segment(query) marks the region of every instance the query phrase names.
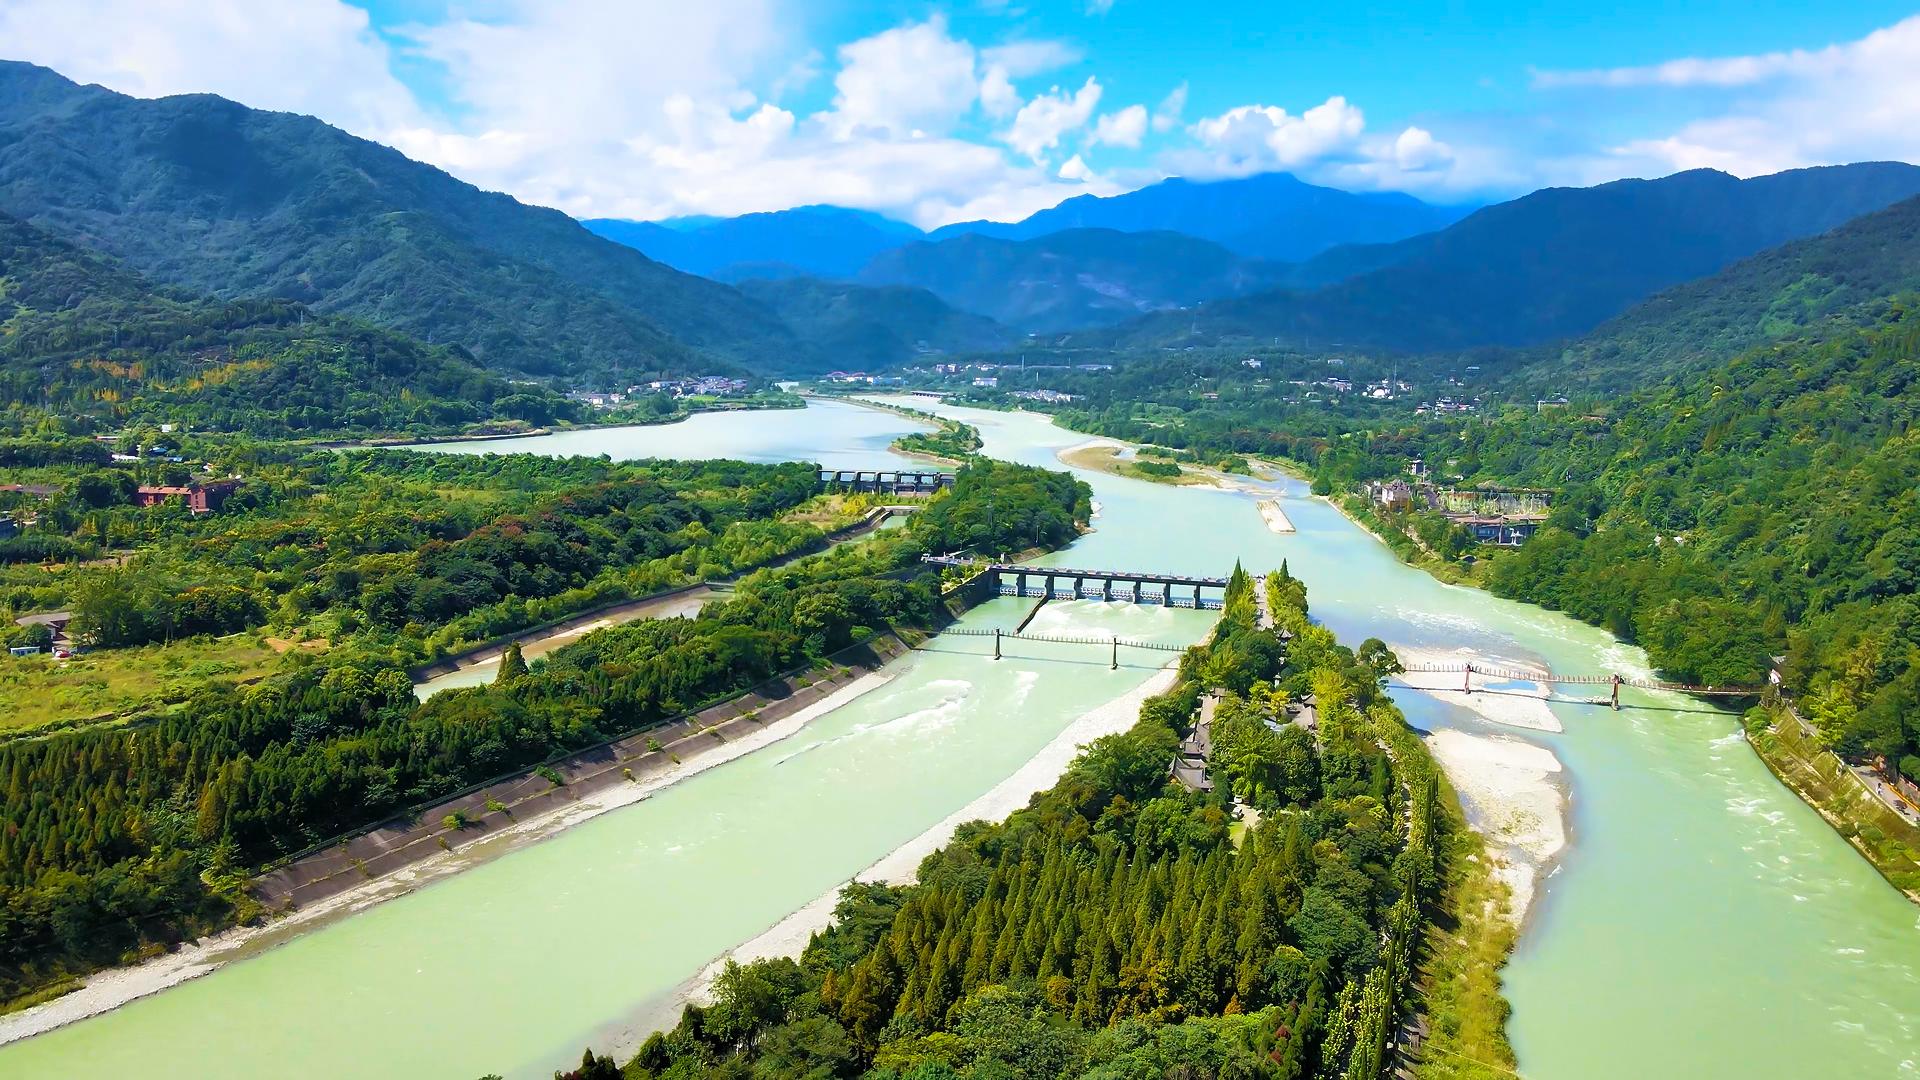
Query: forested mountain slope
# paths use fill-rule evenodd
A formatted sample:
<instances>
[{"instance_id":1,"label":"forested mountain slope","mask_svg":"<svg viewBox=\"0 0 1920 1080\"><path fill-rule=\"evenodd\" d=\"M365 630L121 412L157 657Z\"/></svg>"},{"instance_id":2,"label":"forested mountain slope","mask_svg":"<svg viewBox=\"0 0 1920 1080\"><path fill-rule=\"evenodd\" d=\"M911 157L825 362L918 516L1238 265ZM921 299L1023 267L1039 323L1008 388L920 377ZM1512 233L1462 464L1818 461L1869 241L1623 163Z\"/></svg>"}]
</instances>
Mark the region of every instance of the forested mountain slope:
<instances>
[{"instance_id":1,"label":"forested mountain slope","mask_svg":"<svg viewBox=\"0 0 1920 1080\"><path fill-rule=\"evenodd\" d=\"M869 212L830 206L803 206L785 210L718 219L679 220L662 223L589 218L581 223L595 234L638 249L652 258L686 272L724 281L803 276L834 278L852 277L876 255L925 236L917 227Z\"/></svg>"},{"instance_id":2,"label":"forested mountain slope","mask_svg":"<svg viewBox=\"0 0 1920 1080\"><path fill-rule=\"evenodd\" d=\"M1844 753L1884 754L1920 775L1920 431L1920 303L1911 297L1884 303L1871 325L1764 345L1705 372L1636 394L1599 416L1572 410L1511 410L1496 423L1436 424L1398 449L1406 453L1443 450L1470 477L1559 489L1551 523L1524 546L1495 560L1489 583L1495 592L1561 609L1641 642L1659 668L1690 681L1755 685L1765 680L1771 655L1784 654L1786 683Z\"/></svg>"},{"instance_id":3,"label":"forested mountain slope","mask_svg":"<svg viewBox=\"0 0 1920 1080\"><path fill-rule=\"evenodd\" d=\"M1920 289L1920 197L1856 219L1822 235L1786 244L1738 262L1715 275L1670 289L1628 310L1529 370L1528 374L1550 377L1566 389L1629 386L1730 356L1758 344L1831 325L1870 321L1880 313L1884 297Z\"/></svg>"},{"instance_id":4,"label":"forested mountain slope","mask_svg":"<svg viewBox=\"0 0 1920 1080\"><path fill-rule=\"evenodd\" d=\"M0 61L0 209L123 260L153 278L223 297L272 297L302 301L320 311L348 314L437 343L459 344L493 369L572 376L714 366L718 355L743 363L786 362L797 350L792 336L775 316L723 285L674 271L627 247L594 236L563 214L475 188L440 171L305 116L254 110L207 94L143 100L71 82L42 67Z\"/></svg>"},{"instance_id":5,"label":"forested mountain slope","mask_svg":"<svg viewBox=\"0 0 1920 1080\"><path fill-rule=\"evenodd\" d=\"M859 275L863 283L912 286L928 290L955 307L987 316L1014 329L1037 332L1065 331L1122 321L1146 312L1185 307L1203 299L1240 294L1279 278L1284 266L1241 257L1215 243L1169 232L1124 232L1107 229L1075 229L1028 240L1008 240L973 234L912 244L880 255Z\"/></svg>"},{"instance_id":6,"label":"forested mountain slope","mask_svg":"<svg viewBox=\"0 0 1920 1080\"><path fill-rule=\"evenodd\" d=\"M174 423L264 436L352 431L452 430L468 422L498 417L545 423L569 412L571 403L544 389L516 387L458 352L333 316L314 316L298 303L281 300L210 301L176 290L158 290L114 261L65 243L17 219L0 214L0 417L15 416L19 426L48 411L87 417L108 430L133 422Z\"/></svg>"},{"instance_id":7,"label":"forested mountain slope","mask_svg":"<svg viewBox=\"0 0 1920 1080\"><path fill-rule=\"evenodd\" d=\"M1656 180L1625 180L1584 189L1549 189L1481 210L1443 231L1402 241L1386 251L1329 253L1353 266L1390 263L1317 291L1274 290L1206 305L1198 313L1151 317L1123 329L1119 339L1131 345L1155 345L1251 338L1411 351L1435 351L1490 345L1526 345L1581 334L1663 288L1704 276L1767 248L1819 233L1920 193L1920 167L1894 162L1798 170L1747 180L1701 169ZM1313 276L1310 267L1292 273Z\"/></svg>"},{"instance_id":8,"label":"forested mountain slope","mask_svg":"<svg viewBox=\"0 0 1920 1080\"><path fill-rule=\"evenodd\" d=\"M911 361L926 353L989 351L1009 345L1016 335L987 317L954 309L928 290L901 286L867 286L802 277L773 280L745 280L737 285L743 293L774 311L808 341L823 365L841 369L872 369Z\"/></svg>"},{"instance_id":9,"label":"forested mountain slope","mask_svg":"<svg viewBox=\"0 0 1920 1080\"><path fill-rule=\"evenodd\" d=\"M1445 227L1464 215L1460 208L1434 206L1401 193L1353 193L1306 183L1287 173L1270 173L1235 179L1205 181L1174 177L1129 193L1105 197L1083 194L1015 223L980 221L949 225L932 232L935 240L968 234L1010 239L1032 239L1062 230L1095 228L1129 232L1171 231L1217 243L1245 257L1279 260L1303 260L1336 245L1385 243Z\"/></svg>"}]
</instances>

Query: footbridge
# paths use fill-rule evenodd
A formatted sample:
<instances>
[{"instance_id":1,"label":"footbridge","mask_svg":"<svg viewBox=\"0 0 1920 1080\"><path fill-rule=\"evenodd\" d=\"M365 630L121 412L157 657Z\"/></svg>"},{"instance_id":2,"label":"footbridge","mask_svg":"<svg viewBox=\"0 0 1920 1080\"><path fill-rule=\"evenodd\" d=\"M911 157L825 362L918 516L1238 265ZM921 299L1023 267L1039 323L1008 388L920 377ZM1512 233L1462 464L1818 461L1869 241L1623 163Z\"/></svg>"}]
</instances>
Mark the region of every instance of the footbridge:
<instances>
[{"instance_id":1,"label":"footbridge","mask_svg":"<svg viewBox=\"0 0 1920 1080\"><path fill-rule=\"evenodd\" d=\"M922 562L945 567L973 567L977 572L969 583L997 595L1052 599L1094 599L1216 611L1223 606L1228 579L1137 571L1030 566L995 562L981 563L954 555L924 555Z\"/></svg>"},{"instance_id":2,"label":"footbridge","mask_svg":"<svg viewBox=\"0 0 1920 1080\"><path fill-rule=\"evenodd\" d=\"M1120 648L1169 653L1185 652L1184 646L1106 637L1038 633L954 627L943 631L943 636L991 637L994 642L993 660L1002 659L1002 645L1005 640L1029 641L1065 644L1095 646L1110 650L1110 667L1117 669Z\"/></svg>"},{"instance_id":3,"label":"footbridge","mask_svg":"<svg viewBox=\"0 0 1920 1080\"><path fill-rule=\"evenodd\" d=\"M822 469L819 474L820 487L827 492L844 493L930 494L952 486L955 481L955 473L934 471L868 470L840 470Z\"/></svg>"},{"instance_id":4,"label":"footbridge","mask_svg":"<svg viewBox=\"0 0 1920 1080\"><path fill-rule=\"evenodd\" d=\"M1509 668L1486 662L1463 661L1456 663L1418 663L1405 665L1404 670L1410 673L1459 674L1462 682L1457 692L1475 693L1474 676L1505 682L1529 682L1545 686L1560 685L1588 685L1609 687L1610 693L1607 703L1617 710L1621 708L1619 694L1622 686L1650 690L1679 692L1698 695L1736 697L1759 697L1766 688L1755 686L1725 686L1699 685L1608 673L1598 674L1562 674L1549 671ZM1482 686L1481 693L1490 689Z\"/></svg>"}]
</instances>

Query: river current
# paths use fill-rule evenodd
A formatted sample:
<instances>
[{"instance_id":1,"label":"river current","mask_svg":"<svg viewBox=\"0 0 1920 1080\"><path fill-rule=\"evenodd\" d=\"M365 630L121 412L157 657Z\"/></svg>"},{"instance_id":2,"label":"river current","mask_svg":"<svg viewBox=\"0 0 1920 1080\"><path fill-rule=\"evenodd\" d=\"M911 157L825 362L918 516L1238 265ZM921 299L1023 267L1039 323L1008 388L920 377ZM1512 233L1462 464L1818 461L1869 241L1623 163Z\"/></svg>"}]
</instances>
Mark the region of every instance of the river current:
<instances>
[{"instance_id":1,"label":"river current","mask_svg":"<svg viewBox=\"0 0 1920 1080\"><path fill-rule=\"evenodd\" d=\"M708 960L775 923L1005 779L1083 711L1130 691L1152 674L1147 655L1110 672L1105 654L1086 646L1009 643L1007 662L987 661L988 640L949 636L889 669L892 680L775 744L621 809L112 1012L0 1049L0 1076L543 1076L577 1058L581 1046L631 1041ZM1571 795L1571 845L1545 884L1506 976L1513 1040L1528 1078L1920 1076L1920 914L1770 774L1740 739L1735 718L1682 698L1626 692L1626 711L1556 702L1564 733L1503 732L1554 751ZM1314 614L1351 643L1375 635L1396 645L1459 648L1573 672L1643 670L1644 656L1598 631L1557 615L1442 584L1411 568L1293 481L1271 483L1298 532L1270 532L1252 495L1083 473L1096 490L1095 531L1046 562L1219 575L1239 560L1259 572L1285 561L1308 583ZM903 466L883 448L912 422L873 410L822 402L802 411L705 416L667 427L589 431L442 450L815 460L836 468ZM1198 640L1212 623L1209 613L1082 601L1048 605L1035 628L1182 643ZM1035 416L949 410L982 428L990 455L1059 468L1056 451L1084 440ZM1412 691L1395 694L1416 726L1486 734L1492 726L1444 700ZM1019 601L997 600L968 613L966 625L1011 627L1025 612Z\"/></svg>"}]
</instances>

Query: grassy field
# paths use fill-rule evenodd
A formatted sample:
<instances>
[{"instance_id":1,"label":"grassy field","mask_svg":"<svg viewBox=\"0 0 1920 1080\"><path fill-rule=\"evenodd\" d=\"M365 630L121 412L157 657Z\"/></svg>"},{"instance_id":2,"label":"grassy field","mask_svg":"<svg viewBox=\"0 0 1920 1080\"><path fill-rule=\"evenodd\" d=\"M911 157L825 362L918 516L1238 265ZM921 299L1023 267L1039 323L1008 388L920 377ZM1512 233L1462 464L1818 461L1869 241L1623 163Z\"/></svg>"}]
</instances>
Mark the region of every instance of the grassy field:
<instances>
[{"instance_id":1,"label":"grassy field","mask_svg":"<svg viewBox=\"0 0 1920 1080\"><path fill-rule=\"evenodd\" d=\"M56 661L47 655L0 659L0 697L8 706L0 711L0 735L19 734L53 726L68 726L118 718L185 699L194 689L213 678L246 679L266 674L278 660L278 654L253 634L216 639L196 639L163 645L85 653L66 661Z\"/></svg>"}]
</instances>

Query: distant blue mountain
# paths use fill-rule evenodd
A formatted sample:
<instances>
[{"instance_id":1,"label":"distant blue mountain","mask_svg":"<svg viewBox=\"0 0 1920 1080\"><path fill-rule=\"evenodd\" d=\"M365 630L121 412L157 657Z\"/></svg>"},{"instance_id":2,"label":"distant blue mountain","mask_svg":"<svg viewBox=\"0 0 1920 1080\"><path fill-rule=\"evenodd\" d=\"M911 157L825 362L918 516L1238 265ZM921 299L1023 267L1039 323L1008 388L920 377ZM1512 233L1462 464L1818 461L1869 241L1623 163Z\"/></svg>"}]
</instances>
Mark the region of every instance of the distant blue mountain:
<instances>
[{"instance_id":1,"label":"distant blue mountain","mask_svg":"<svg viewBox=\"0 0 1920 1080\"><path fill-rule=\"evenodd\" d=\"M869 211L827 206L805 206L782 211L750 214L732 218L690 217L657 222L639 222L616 219L592 219L582 222L591 232L635 249L678 270L724 281L791 277L850 278L878 254L924 237L920 229Z\"/></svg>"},{"instance_id":2,"label":"distant blue mountain","mask_svg":"<svg viewBox=\"0 0 1920 1080\"><path fill-rule=\"evenodd\" d=\"M1475 208L1434 206L1402 193L1353 193L1309 184L1288 173L1268 173L1235 180L1199 181L1174 177L1129 193L1108 197L1081 195L1015 223L980 221L947 225L929 235L934 241L969 234L1024 241L1067 229L1098 228L1127 232L1168 231L1211 241L1245 257L1297 262L1339 245L1387 243L1445 228Z\"/></svg>"}]
</instances>

